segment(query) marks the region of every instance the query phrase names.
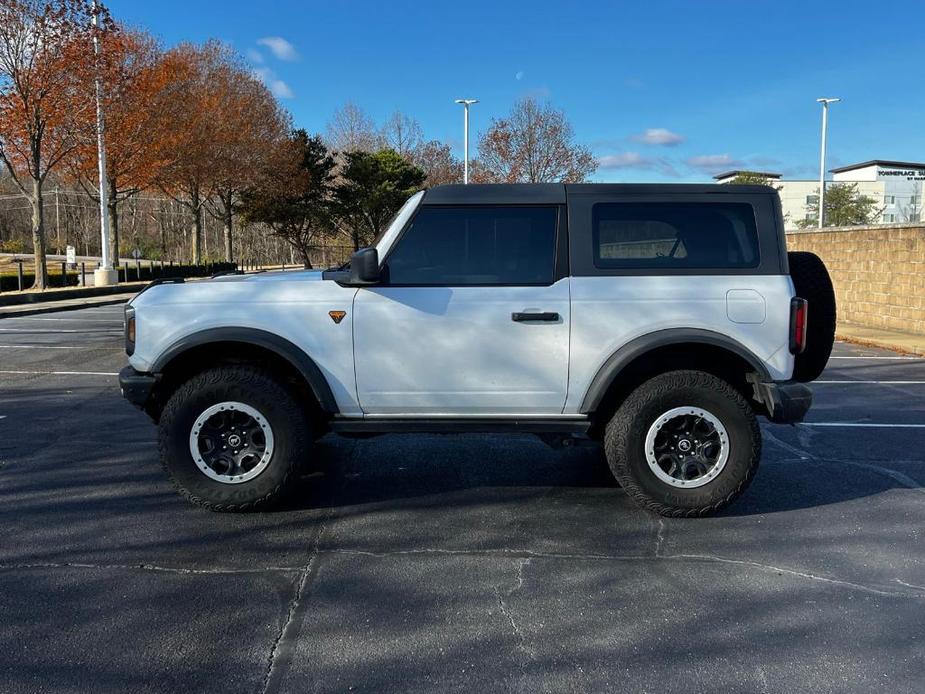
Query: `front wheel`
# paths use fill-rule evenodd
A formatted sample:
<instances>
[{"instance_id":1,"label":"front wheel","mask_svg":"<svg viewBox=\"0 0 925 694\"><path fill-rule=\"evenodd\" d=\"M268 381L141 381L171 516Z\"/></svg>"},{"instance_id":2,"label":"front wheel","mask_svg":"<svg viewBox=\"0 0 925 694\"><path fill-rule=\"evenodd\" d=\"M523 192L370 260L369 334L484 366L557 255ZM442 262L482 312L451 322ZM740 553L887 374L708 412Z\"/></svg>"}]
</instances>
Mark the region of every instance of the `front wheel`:
<instances>
[{"instance_id":1,"label":"front wheel","mask_svg":"<svg viewBox=\"0 0 925 694\"><path fill-rule=\"evenodd\" d=\"M610 421L605 432L605 450L612 473L630 497L641 506L664 516L691 517L708 515L731 503L745 490L757 470L761 453L761 437L759 425L751 407L742 395L725 381L708 373L696 371L674 371L657 376L639 386L624 402Z\"/></svg>"},{"instance_id":2,"label":"front wheel","mask_svg":"<svg viewBox=\"0 0 925 694\"><path fill-rule=\"evenodd\" d=\"M181 386L169 399L160 418L159 446L163 465L180 493L193 503L218 511L246 511L264 507L277 501L286 493L307 453L310 440L310 427L303 410L288 389L268 372L252 367L236 366L214 368L198 374Z\"/></svg>"}]
</instances>

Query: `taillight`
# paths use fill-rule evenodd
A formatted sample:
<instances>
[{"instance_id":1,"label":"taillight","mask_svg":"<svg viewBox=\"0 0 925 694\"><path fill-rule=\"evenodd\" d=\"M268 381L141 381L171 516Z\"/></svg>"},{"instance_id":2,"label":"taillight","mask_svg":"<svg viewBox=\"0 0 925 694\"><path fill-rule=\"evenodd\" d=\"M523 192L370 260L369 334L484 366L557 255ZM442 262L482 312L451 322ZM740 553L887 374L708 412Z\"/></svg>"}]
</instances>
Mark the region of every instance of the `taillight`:
<instances>
[{"instance_id":1,"label":"taillight","mask_svg":"<svg viewBox=\"0 0 925 694\"><path fill-rule=\"evenodd\" d=\"M804 299L797 297L791 299L790 318L790 343L789 348L791 353L796 355L801 353L805 350L807 334L808 308L808 302Z\"/></svg>"},{"instance_id":2,"label":"taillight","mask_svg":"<svg viewBox=\"0 0 925 694\"><path fill-rule=\"evenodd\" d=\"M136 334L136 327L135 310L126 305L124 316L124 325L125 351L128 356L132 356L135 348Z\"/></svg>"}]
</instances>

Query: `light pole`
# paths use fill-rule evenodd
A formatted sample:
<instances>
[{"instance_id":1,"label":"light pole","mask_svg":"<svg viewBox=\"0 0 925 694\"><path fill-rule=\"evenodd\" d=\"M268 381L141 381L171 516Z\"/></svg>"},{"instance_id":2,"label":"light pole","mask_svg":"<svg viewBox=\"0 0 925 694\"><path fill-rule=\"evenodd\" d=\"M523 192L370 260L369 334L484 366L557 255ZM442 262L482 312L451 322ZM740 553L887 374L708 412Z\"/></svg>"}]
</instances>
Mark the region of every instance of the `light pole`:
<instances>
[{"instance_id":1,"label":"light pole","mask_svg":"<svg viewBox=\"0 0 925 694\"><path fill-rule=\"evenodd\" d=\"M118 274L113 268L109 247L108 191L107 186L105 140L105 125L103 107L103 88L99 62L100 49L99 36L99 8L96 0L94 0L92 21L95 64L95 87L98 155L100 213L101 233L101 263L94 273L94 285L99 286L118 284Z\"/></svg>"},{"instance_id":2,"label":"light pole","mask_svg":"<svg viewBox=\"0 0 925 694\"><path fill-rule=\"evenodd\" d=\"M828 107L830 103L840 102L840 98L820 98L816 101L822 104L822 128L821 139L819 199L818 228L822 229L824 224L825 178L826 145L827 127L827 117Z\"/></svg>"},{"instance_id":3,"label":"light pole","mask_svg":"<svg viewBox=\"0 0 925 694\"><path fill-rule=\"evenodd\" d=\"M478 103L478 99L456 99L455 103L464 105L464 184L468 184L469 172L469 107L473 104Z\"/></svg>"}]
</instances>

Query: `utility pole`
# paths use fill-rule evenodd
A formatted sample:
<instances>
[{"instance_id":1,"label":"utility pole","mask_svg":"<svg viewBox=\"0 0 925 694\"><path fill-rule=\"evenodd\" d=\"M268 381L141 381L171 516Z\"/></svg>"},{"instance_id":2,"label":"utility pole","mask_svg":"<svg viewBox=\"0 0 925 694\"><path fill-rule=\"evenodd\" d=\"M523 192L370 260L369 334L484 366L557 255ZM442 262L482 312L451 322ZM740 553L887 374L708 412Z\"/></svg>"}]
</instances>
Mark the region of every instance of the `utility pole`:
<instances>
[{"instance_id":1,"label":"utility pole","mask_svg":"<svg viewBox=\"0 0 925 694\"><path fill-rule=\"evenodd\" d=\"M464 106L464 184L468 184L469 174L469 107L473 104L478 103L478 99L458 99L454 102Z\"/></svg>"},{"instance_id":2,"label":"utility pole","mask_svg":"<svg viewBox=\"0 0 925 694\"><path fill-rule=\"evenodd\" d=\"M840 98L820 98L816 100L823 105L822 116L822 126L821 139L819 201L818 224L818 228L822 229L824 225L825 177L826 146L827 128L827 117L828 107L830 103L840 102Z\"/></svg>"},{"instance_id":3,"label":"utility pole","mask_svg":"<svg viewBox=\"0 0 925 694\"><path fill-rule=\"evenodd\" d=\"M105 134L105 124L103 108L103 91L102 76L100 72L99 11L98 3L94 0L92 21L93 41L95 64L95 87L99 180L100 222L101 232L101 263L99 268L94 271L94 286L104 286L118 283L118 275L113 266L109 248L110 242L108 210L108 191L106 169Z\"/></svg>"}]
</instances>

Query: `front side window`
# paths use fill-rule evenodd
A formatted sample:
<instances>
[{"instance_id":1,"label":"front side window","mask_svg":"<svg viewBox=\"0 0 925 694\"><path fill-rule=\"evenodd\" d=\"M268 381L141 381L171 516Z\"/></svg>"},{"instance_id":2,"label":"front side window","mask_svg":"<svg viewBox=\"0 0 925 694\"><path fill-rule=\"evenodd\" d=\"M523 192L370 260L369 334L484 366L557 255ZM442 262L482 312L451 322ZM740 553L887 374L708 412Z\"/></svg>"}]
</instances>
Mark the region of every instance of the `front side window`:
<instances>
[{"instance_id":1,"label":"front side window","mask_svg":"<svg viewBox=\"0 0 925 694\"><path fill-rule=\"evenodd\" d=\"M595 205L592 212L594 255L595 266L604 269L634 268L657 269L720 269L757 267L759 263L758 239L754 211L751 205L743 203L660 203L604 203Z\"/></svg>"},{"instance_id":2,"label":"front side window","mask_svg":"<svg viewBox=\"0 0 925 694\"><path fill-rule=\"evenodd\" d=\"M556 207L537 207L425 206L420 209L386 261L389 283L395 285L545 285L554 282L558 211Z\"/></svg>"}]
</instances>

